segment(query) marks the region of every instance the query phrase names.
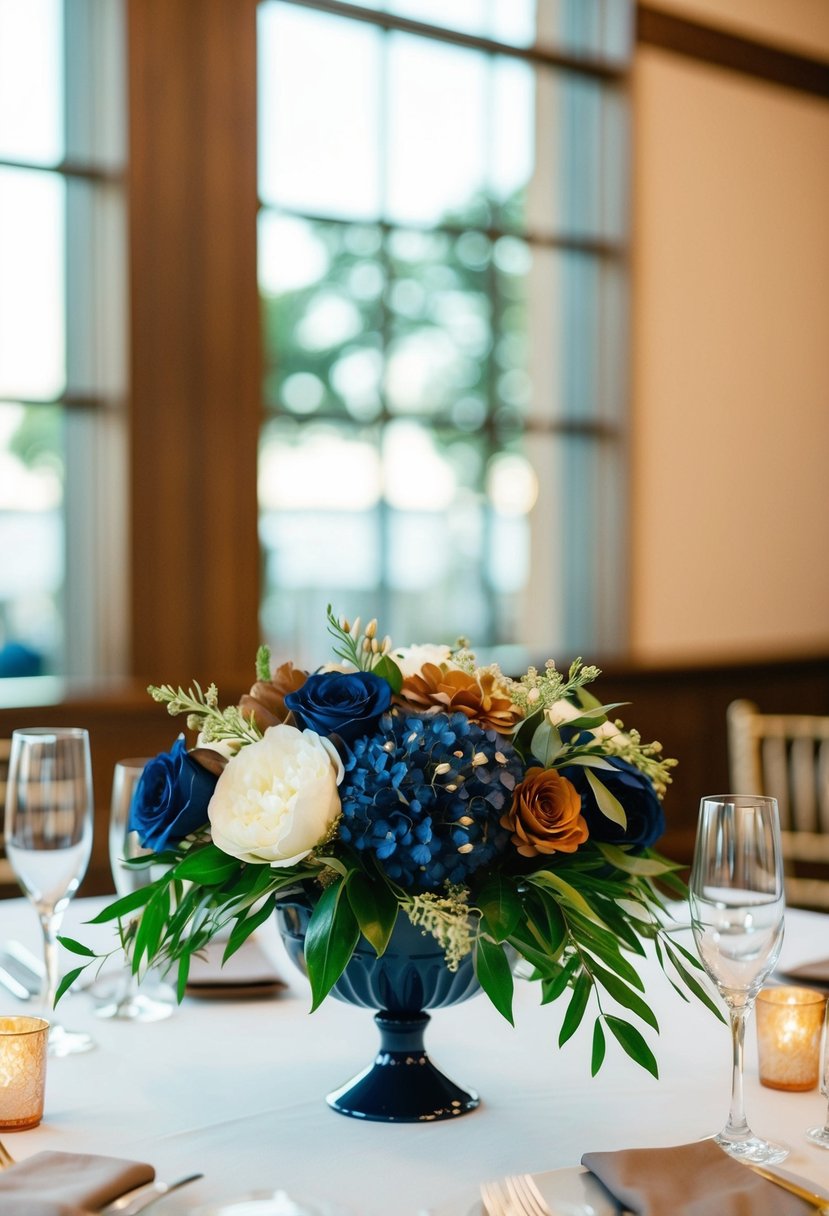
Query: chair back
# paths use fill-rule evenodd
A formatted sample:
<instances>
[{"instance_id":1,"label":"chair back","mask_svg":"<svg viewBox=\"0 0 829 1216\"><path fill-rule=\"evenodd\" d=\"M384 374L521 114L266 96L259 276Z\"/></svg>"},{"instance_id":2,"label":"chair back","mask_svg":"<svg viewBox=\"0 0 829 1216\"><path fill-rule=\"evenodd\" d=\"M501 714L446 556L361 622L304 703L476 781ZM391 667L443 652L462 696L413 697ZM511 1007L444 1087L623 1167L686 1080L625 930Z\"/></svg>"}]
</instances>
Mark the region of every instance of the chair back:
<instances>
[{"instance_id":1,"label":"chair back","mask_svg":"<svg viewBox=\"0 0 829 1216\"><path fill-rule=\"evenodd\" d=\"M789 904L829 910L829 716L761 713L755 704L746 700L737 700L728 705L727 718L730 777L734 793L765 794L776 798L779 806L783 850L786 863L786 896Z\"/></svg>"}]
</instances>

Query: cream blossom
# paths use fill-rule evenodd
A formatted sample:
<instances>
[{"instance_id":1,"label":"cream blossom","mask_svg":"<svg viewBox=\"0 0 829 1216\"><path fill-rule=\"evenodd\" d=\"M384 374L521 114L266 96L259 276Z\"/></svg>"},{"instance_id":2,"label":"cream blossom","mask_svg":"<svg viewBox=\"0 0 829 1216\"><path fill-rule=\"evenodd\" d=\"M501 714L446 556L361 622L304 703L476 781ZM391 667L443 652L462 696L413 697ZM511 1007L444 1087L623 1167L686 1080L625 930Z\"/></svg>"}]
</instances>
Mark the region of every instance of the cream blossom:
<instances>
[{"instance_id":1,"label":"cream blossom","mask_svg":"<svg viewBox=\"0 0 829 1216\"><path fill-rule=\"evenodd\" d=\"M447 645L428 643L394 649L391 656L402 671L404 678L419 674L426 662L439 666L443 663L451 668L457 665L451 661L451 650Z\"/></svg>"},{"instance_id":2,"label":"cream blossom","mask_svg":"<svg viewBox=\"0 0 829 1216\"><path fill-rule=\"evenodd\" d=\"M301 731L292 725L278 724L267 729L262 739L243 748L227 765L218 780L208 807L213 843L224 852L243 861L282 867L296 864L327 837L342 809L337 787L343 776L343 765L332 743L310 730Z\"/></svg>"},{"instance_id":3,"label":"cream blossom","mask_svg":"<svg viewBox=\"0 0 829 1216\"><path fill-rule=\"evenodd\" d=\"M565 725L575 719L584 715L587 711L564 699L559 699L547 711L547 716L551 724L555 727ZM590 731L595 737L613 737L621 733L616 725L609 720Z\"/></svg>"}]
</instances>

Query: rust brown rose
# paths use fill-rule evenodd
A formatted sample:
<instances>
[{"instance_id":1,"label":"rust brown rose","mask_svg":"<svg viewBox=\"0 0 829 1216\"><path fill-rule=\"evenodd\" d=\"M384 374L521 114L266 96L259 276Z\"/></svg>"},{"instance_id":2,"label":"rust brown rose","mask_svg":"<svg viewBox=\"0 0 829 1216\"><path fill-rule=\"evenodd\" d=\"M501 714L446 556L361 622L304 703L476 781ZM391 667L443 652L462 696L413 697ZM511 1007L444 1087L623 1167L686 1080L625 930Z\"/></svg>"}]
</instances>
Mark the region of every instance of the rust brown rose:
<instances>
[{"instance_id":1,"label":"rust brown rose","mask_svg":"<svg viewBox=\"0 0 829 1216\"><path fill-rule=\"evenodd\" d=\"M291 662L285 662L272 673L270 680L259 680L255 682L249 693L242 696L239 702L239 709L248 717L252 717L263 732L270 726L284 723L291 713L284 704L284 696L297 690L306 682L307 672L294 667Z\"/></svg>"},{"instance_id":2,"label":"rust brown rose","mask_svg":"<svg viewBox=\"0 0 829 1216\"><path fill-rule=\"evenodd\" d=\"M400 698L410 705L427 712L461 712L470 720L487 729L493 729L503 734L509 734L521 717L521 712L512 702L505 687L495 673L485 670L475 674L441 665L426 663L419 674L409 676L403 682Z\"/></svg>"},{"instance_id":3,"label":"rust brown rose","mask_svg":"<svg viewBox=\"0 0 829 1216\"><path fill-rule=\"evenodd\" d=\"M501 819L501 825L511 831L511 840L521 855L531 857L559 852L573 853L587 838L589 833L587 824L581 813L581 798L574 786L554 769L528 768L523 781L515 789L511 808Z\"/></svg>"}]
</instances>

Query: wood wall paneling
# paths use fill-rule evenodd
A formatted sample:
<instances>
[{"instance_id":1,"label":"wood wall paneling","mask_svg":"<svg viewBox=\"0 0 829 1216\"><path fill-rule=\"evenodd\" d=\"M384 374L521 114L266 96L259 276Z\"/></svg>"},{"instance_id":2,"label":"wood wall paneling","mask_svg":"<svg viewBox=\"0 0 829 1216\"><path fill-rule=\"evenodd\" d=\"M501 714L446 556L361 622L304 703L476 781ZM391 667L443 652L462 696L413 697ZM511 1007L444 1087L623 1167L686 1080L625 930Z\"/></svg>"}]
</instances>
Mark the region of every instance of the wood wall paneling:
<instances>
[{"instance_id":1,"label":"wood wall paneling","mask_svg":"<svg viewBox=\"0 0 829 1216\"><path fill-rule=\"evenodd\" d=\"M132 402L131 433L133 526L132 583L133 591L132 672L143 681L245 680L252 669L258 638L259 568L256 484L256 458L261 410L261 353L256 261L256 6L254 0L143 0L129 4L130 213Z\"/></svg>"}]
</instances>

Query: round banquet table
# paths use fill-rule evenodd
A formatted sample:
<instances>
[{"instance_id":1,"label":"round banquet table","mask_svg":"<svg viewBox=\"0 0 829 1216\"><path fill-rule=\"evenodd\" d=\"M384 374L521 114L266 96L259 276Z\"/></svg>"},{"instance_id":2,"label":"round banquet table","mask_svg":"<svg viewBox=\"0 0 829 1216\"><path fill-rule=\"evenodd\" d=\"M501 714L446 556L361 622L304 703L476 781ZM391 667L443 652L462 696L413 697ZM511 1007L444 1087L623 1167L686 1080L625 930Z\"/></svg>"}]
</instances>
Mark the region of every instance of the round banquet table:
<instances>
[{"instance_id":1,"label":"round banquet table","mask_svg":"<svg viewBox=\"0 0 829 1216\"><path fill-rule=\"evenodd\" d=\"M432 1059L453 1079L480 1092L481 1107L452 1121L393 1125L347 1118L328 1109L324 1097L372 1060L379 1043L371 1012L329 999L311 1016L308 984L285 956L274 924L267 924L256 935L289 987L271 999L202 999L188 996L167 1020L148 1024L99 1020L90 992L69 993L56 1012L65 1025L90 1031L98 1044L90 1053L49 1060L44 1122L36 1129L2 1137L18 1160L44 1149L112 1154L151 1162L162 1180L200 1171L204 1178L157 1203L152 1212L168 1216L255 1190L279 1190L329 1203L353 1216L425 1216L430 1209L466 1216L482 1178L576 1166L585 1151L680 1144L715 1133L725 1121L729 1099L731 1049L728 1029L697 1001L682 1002L652 959L641 964L649 1001L660 1021L660 1036L646 1032L660 1064L658 1081L634 1064L612 1040L599 1076L590 1077L591 1015L563 1050L556 1043L566 1001L540 1006L538 984L516 979L515 1029L482 996L434 1013L425 1039ZM807 1144L803 1132L826 1115L826 1100L816 1091L788 1094L759 1086L753 1016L746 1039L746 1101L749 1120L756 1132L788 1143L792 1150L784 1168L829 1187L829 1153ZM781 967L829 956L829 916L789 910ZM0 900L0 943L14 938L38 952L39 930L33 908L23 899ZM106 946L111 929L84 924L105 901L80 899L69 905L62 931L93 946ZM36 1001L18 1002L0 988L0 1012L39 1012ZM62 951L64 970L75 961Z\"/></svg>"}]
</instances>

